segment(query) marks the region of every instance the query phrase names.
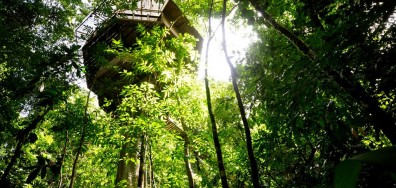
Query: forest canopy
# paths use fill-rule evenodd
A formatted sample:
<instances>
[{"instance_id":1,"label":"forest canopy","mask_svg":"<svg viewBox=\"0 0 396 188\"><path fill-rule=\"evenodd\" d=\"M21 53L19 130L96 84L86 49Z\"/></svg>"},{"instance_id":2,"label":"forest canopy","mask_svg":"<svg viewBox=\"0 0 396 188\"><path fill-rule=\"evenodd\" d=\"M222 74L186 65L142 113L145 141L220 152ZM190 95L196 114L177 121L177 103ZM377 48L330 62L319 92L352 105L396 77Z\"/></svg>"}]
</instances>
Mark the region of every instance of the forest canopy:
<instances>
[{"instance_id":1,"label":"forest canopy","mask_svg":"<svg viewBox=\"0 0 396 188\"><path fill-rule=\"evenodd\" d=\"M136 12L129 15L127 11L143 7L142 1L106 0L1 0L0 8L0 187L224 187L392 187L396 186L396 55L396 1L390 0L277 0L228 0L148 1L150 6L170 5L162 14L141 17L139 23L127 22L139 16ZM207 57L208 51L213 50L211 43L216 32L221 33L223 54L231 73L229 81L219 81L206 75L202 78L198 76L199 60L207 65L219 63ZM257 37L244 52L232 52L226 28L245 28L249 26ZM86 28L86 38L77 38L78 29L89 18L89 24L98 24L90 30ZM239 58L231 58L232 53L242 54ZM221 20L219 26L213 20ZM162 19L152 21L157 16Z\"/></svg>"}]
</instances>

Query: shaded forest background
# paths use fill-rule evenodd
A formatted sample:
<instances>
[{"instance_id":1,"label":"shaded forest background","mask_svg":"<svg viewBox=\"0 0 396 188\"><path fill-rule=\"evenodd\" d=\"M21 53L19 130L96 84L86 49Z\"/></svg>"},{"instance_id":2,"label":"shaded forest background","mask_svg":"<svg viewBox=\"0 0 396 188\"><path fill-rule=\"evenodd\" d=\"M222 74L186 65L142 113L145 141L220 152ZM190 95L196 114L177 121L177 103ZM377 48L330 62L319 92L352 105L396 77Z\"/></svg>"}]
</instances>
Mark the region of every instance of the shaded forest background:
<instances>
[{"instance_id":1,"label":"shaded forest background","mask_svg":"<svg viewBox=\"0 0 396 188\"><path fill-rule=\"evenodd\" d=\"M396 39L395 14L396 0L326 0L322 1L304 0L239 0L234 2L193 0L175 1L185 15L204 37L210 38L217 26L209 24L211 19L229 20L236 27L252 26L258 38L237 62L228 61L232 75L229 82L197 78L198 53L195 49L195 39L188 34L170 39L168 29L161 27L147 29L142 26L136 28L139 34L137 45L131 48L116 40L98 52L98 59L111 56L133 63L133 70L120 70L123 79L132 84L121 88L119 105L111 112L103 111L93 93L76 85L78 81L85 80L87 70L82 61L81 50L74 37L74 29L92 10L111 17L114 5L117 9L134 9L137 2L110 0L106 1L92 0L90 5L79 0L46 1L42 0L1 0L0 5L0 181L1 187L129 187L128 179L120 176L120 163L139 164L135 187L384 187L396 186L396 150L393 146L396 142ZM137 82L137 75L152 75L149 79ZM101 107L111 106L113 101L107 100ZM227 50L227 41L223 40L223 49ZM234 10L233 17L226 17ZM133 157L125 153L136 153Z\"/></svg>"}]
</instances>

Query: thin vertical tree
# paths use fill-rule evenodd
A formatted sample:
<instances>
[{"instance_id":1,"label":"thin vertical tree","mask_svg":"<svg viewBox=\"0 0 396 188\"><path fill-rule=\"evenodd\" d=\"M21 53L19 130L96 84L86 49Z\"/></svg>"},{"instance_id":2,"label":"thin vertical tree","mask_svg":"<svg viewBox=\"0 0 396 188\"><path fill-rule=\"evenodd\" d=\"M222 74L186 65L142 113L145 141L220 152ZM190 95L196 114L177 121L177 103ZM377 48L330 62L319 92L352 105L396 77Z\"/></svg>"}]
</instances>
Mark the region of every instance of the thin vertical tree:
<instances>
[{"instance_id":1,"label":"thin vertical tree","mask_svg":"<svg viewBox=\"0 0 396 188\"><path fill-rule=\"evenodd\" d=\"M187 133L188 127L184 120L184 118L181 118L181 122L183 130L185 134L182 136L184 141L184 159L186 170L186 171L188 178L189 182L189 186L190 188L194 188L195 186L193 177L193 173L189 159L190 155L189 152L190 142Z\"/></svg>"},{"instance_id":2,"label":"thin vertical tree","mask_svg":"<svg viewBox=\"0 0 396 188\"><path fill-rule=\"evenodd\" d=\"M205 86L207 102L208 112L209 114L213 137L217 159L218 167L219 169L222 186L224 188L229 188L227 180L226 173L223 161L221 147L219 140L215 118L212 108L211 98L210 91L208 76L208 54L210 45L212 29L211 31L211 21L213 6L213 0L210 1L209 10L209 22L208 35L208 39L206 48L205 61Z\"/></svg>"},{"instance_id":3,"label":"thin vertical tree","mask_svg":"<svg viewBox=\"0 0 396 188\"><path fill-rule=\"evenodd\" d=\"M144 179L146 168L145 170L146 156L146 135L144 132L142 136L141 135L140 159L139 173L138 180L138 187L142 187L144 184Z\"/></svg>"},{"instance_id":4,"label":"thin vertical tree","mask_svg":"<svg viewBox=\"0 0 396 188\"><path fill-rule=\"evenodd\" d=\"M59 183L58 188L61 188L62 187L63 179L63 175L62 171L63 165L65 158L67 150L67 144L69 140L68 134L68 130L66 130L65 137L65 141L64 146L62 151L62 155L60 165L60 169L59 174L60 172L59 179Z\"/></svg>"},{"instance_id":5,"label":"thin vertical tree","mask_svg":"<svg viewBox=\"0 0 396 188\"><path fill-rule=\"evenodd\" d=\"M154 188L156 187L155 184L154 168L153 164L152 151L152 142L150 139L149 146L149 154L150 170L150 185L152 186L149 186Z\"/></svg>"},{"instance_id":6,"label":"thin vertical tree","mask_svg":"<svg viewBox=\"0 0 396 188\"><path fill-rule=\"evenodd\" d=\"M246 114L241 96L237 83L236 71L228 55L226 41L225 25L226 11L226 6L227 0L223 0L222 19L222 45L226 61L229 66L231 73L233 87L236 97L242 121L244 128L246 140L247 150L251 168L251 176L254 188L255 187L260 187L259 181L259 177L257 163L255 158L254 155L251 136L250 129L246 116Z\"/></svg>"},{"instance_id":7,"label":"thin vertical tree","mask_svg":"<svg viewBox=\"0 0 396 188\"><path fill-rule=\"evenodd\" d=\"M88 117L87 110L88 108L91 91L90 89L87 96L86 104L85 105L83 121L81 133L80 141L75 158L73 163L71 179L70 183L69 188L73 188L74 186L74 181L75 181L77 165L79 157L82 151L83 146L85 141L86 124L88 123Z\"/></svg>"}]
</instances>

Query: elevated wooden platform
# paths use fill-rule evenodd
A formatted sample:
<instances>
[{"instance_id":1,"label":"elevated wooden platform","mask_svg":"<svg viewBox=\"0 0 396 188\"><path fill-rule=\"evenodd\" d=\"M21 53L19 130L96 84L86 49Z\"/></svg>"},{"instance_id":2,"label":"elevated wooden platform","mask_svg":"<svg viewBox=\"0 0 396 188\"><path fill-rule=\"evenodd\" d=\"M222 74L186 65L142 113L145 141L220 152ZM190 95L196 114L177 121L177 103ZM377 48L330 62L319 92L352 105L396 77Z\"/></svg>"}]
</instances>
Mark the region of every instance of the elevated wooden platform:
<instances>
[{"instance_id":1,"label":"elevated wooden platform","mask_svg":"<svg viewBox=\"0 0 396 188\"><path fill-rule=\"evenodd\" d=\"M168 0L161 4L148 0L143 0L138 3L138 8L132 11L130 10L116 11L113 17L105 21L93 32L90 35L82 49L83 53L84 63L87 68L86 74L88 86L94 92L98 95L100 105L103 106L105 98L113 100L113 104L104 110L111 111L115 110L121 99L119 95L123 87L128 84L133 84L123 79L116 67L123 68L128 67L114 57L107 56L102 53L111 43L112 39L122 40L125 47L132 47L136 40L137 34L135 30L138 24L143 24L146 28L150 28L157 24L169 28L171 34L175 37L182 33L188 33L198 39L196 48L199 52L204 41L196 29L189 25L189 21L183 16L181 11L172 0ZM134 80L144 80L148 75L139 75L140 78Z\"/></svg>"}]
</instances>

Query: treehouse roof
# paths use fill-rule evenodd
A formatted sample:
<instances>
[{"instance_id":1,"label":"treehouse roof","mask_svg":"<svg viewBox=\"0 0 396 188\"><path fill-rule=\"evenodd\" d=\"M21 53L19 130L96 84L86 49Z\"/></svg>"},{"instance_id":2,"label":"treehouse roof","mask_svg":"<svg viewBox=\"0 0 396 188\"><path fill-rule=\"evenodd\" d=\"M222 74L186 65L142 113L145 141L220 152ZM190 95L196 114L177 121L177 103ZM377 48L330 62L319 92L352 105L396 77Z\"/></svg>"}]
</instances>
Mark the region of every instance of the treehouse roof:
<instances>
[{"instance_id":1,"label":"treehouse roof","mask_svg":"<svg viewBox=\"0 0 396 188\"><path fill-rule=\"evenodd\" d=\"M120 37L120 35L134 35L134 30L137 24L142 24L146 26L159 25L163 25L170 29L170 33L174 36L177 36L182 33L188 33L198 39L197 49L201 49L202 43L203 41L201 36L195 28L189 25L189 21L183 15L181 11L175 3L171 0L167 0L163 3L150 0L142 0L137 3L137 8L134 10L119 10L115 11L113 17L109 19L94 12L87 16L75 31L77 38L82 39L85 43L83 49L88 48L99 41L105 41L110 42L112 38ZM124 41L124 43L133 42L135 37L130 36L131 40Z\"/></svg>"}]
</instances>

